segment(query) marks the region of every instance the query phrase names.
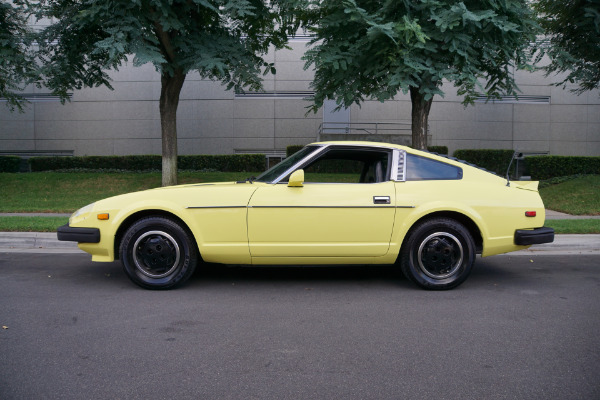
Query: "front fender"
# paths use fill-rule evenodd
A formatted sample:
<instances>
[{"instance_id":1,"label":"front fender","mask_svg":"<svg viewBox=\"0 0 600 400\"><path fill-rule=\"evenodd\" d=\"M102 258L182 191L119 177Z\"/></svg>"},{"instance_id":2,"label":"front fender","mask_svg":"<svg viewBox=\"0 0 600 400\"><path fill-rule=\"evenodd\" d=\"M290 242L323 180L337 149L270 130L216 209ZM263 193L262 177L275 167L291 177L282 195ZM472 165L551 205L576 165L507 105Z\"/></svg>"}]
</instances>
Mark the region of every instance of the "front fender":
<instances>
[{"instance_id":1,"label":"front fender","mask_svg":"<svg viewBox=\"0 0 600 400\"><path fill-rule=\"evenodd\" d=\"M79 248L91 254L93 261L100 261L109 262L113 261L117 258L115 252L115 238L118 237L118 232L127 228L130 224L131 218L140 213L148 214L154 211L161 214L168 214L173 215L185 222L195 235L201 232L193 223L191 227L185 213L185 208L180 204L170 201L153 201L143 200L136 202L115 204L111 201L101 201L96 203L90 213L83 218L77 219L71 219L70 226L75 227L97 228L100 233L100 239L98 243L78 243ZM101 220L96 217L99 214L108 214L108 220Z\"/></svg>"},{"instance_id":2,"label":"front fender","mask_svg":"<svg viewBox=\"0 0 600 400\"><path fill-rule=\"evenodd\" d=\"M115 257L115 239L136 220L136 216L150 215L154 212L163 215L171 215L182 221L192 233L204 260L233 263L250 263L247 233L247 205L250 197L259 185L211 184L157 189L118 196L97 202L79 226L99 228L101 232L101 241L94 246L82 243L79 247L92 254L95 261L113 261ZM109 213L109 219L104 221L97 220L94 216L99 213Z\"/></svg>"}]
</instances>

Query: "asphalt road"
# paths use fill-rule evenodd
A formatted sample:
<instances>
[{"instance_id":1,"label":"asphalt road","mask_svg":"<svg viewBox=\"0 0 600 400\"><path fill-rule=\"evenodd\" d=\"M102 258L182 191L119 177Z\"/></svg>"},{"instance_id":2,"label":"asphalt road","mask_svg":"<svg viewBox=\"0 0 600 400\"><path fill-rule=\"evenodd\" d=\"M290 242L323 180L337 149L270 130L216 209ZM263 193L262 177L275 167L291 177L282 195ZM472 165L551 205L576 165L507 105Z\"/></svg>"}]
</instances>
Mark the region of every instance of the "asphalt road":
<instances>
[{"instance_id":1,"label":"asphalt road","mask_svg":"<svg viewBox=\"0 0 600 400\"><path fill-rule=\"evenodd\" d=\"M428 292L417 289L390 268L371 267L269 268L209 268L196 274L188 285L175 291L156 292L139 289L128 281L118 263L103 264L91 263L87 254L40 254L0 253L0 376L0 400L21 399L594 399L600 399L600 255L538 256L498 256L478 260L472 275L464 285L449 292Z\"/></svg>"}]
</instances>

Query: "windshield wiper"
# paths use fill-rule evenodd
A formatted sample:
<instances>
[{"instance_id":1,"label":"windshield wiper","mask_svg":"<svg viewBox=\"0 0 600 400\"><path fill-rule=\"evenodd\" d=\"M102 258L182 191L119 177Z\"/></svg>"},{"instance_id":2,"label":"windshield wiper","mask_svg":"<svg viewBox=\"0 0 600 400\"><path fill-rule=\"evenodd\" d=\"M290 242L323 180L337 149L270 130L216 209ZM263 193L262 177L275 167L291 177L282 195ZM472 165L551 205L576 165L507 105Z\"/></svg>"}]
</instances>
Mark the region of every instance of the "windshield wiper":
<instances>
[{"instance_id":1,"label":"windshield wiper","mask_svg":"<svg viewBox=\"0 0 600 400\"><path fill-rule=\"evenodd\" d=\"M257 178L253 176L249 177L244 180L240 181L236 181L236 183L240 183L239 184L248 182L252 184L254 180L258 179Z\"/></svg>"}]
</instances>

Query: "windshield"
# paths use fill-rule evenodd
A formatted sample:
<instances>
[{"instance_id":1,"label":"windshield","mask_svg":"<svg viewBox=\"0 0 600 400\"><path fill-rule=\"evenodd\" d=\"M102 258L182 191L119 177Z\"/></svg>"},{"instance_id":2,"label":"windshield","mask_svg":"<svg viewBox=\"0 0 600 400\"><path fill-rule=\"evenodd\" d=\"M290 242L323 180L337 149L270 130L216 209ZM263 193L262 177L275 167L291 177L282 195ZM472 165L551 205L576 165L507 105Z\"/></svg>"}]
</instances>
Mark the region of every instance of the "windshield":
<instances>
[{"instance_id":1,"label":"windshield","mask_svg":"<svg viewBox=\"0 0 600 400\"><path fill-rule=\"evenodd\" d=\"M269 183L273 181L296 163L305 157L319 148L320 147L314 146L305 147L263 173L255 179L255 181Z\"/></svg>"}]
</instances>

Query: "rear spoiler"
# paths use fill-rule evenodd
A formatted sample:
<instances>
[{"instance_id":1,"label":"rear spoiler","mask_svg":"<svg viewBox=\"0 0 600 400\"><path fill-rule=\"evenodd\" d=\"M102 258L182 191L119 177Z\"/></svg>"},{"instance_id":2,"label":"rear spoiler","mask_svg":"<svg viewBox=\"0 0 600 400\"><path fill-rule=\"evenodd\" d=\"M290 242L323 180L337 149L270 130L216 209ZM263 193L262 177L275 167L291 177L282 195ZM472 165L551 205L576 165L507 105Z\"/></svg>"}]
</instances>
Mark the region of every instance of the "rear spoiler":
<instances>
[{"instance_id":1,"label":"rear spoiler","mask_svg":"<svg viewBox=\"0 0 600 400\"><path fill-rule=\"evenodd\" d=\"M539 181L511 181L513 182L509 182L516 187L516 188L533 191L538 191L538 189Z\"/></svg>"}]
</instances>

